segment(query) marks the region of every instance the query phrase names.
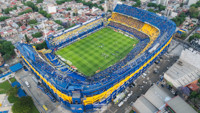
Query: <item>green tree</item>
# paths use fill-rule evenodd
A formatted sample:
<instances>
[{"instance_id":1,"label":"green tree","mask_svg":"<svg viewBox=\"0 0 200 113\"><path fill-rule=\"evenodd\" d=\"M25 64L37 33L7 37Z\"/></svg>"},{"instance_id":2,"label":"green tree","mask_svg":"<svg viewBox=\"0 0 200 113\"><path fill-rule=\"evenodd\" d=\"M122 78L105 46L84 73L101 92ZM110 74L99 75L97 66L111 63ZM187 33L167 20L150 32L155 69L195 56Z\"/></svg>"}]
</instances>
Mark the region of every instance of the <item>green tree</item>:
<instances>
[{"instance_id":1,"label":"green tree","mask_svg":"<svg viewBox=\"0 0 200 113\"><path fill-rule=\"evenodd\" d=\"M179 26L185 21L185 19L186 15L183 11L180 15L172 19L172 21L174 21L178 27Z\"/></svg>"},{"instance_id":2,"label":"green tree","mask_svg":"<svg viewBox=\"0 0 200 113\"><path fill-rule=\"evenodd\" d=\"M33 2L29 1L24 4L32 8L34 12L37 12L38 10L38 8Z\"/></svg>"},{"instance_id":3,"label":"green tree","mask_svg":"<svg viewBox=\"0 0 200 113\"><path fill-rule=\"evenodd\" d=\"M194 38L200 39L200 34L197 33L193 34L193 35L189 37L189 42L190 42L194 39L196 39Z\"/></svg>"},{"instance_id":4,"label":"green tree","mask_svg":"<svg viewBox=\"0 0 200 113\"><path fill-rule=\"evenodd\" d=\"M7 95L17 95L18 89L17 87L12 87L8 90Z\"/></svg>"},{"instance_id":5,"label":"green tree","mask_svg":"<svg viewBox=\"0 0 200 113\"><path fill-rule=\"evenodd\" d=\"M15 103L15 102L19 101L19 97L18 97L14 95L9 95L8 97L8 101L11 103Z\"/></svg>"},{"instance_id":6,"label":"green tree","mask_svg":"<svg viewBox=\"0 0 200 113\"><path fill-rule=\"evenodd\" d=\"M160 4L158 6L159 11L165 10L166 7Z\"/></svg>"},{"instance_id":7,"label":"green tree","mask_svg":"<svg viewBox=\"0 0 200 113\"><path fill-rule=\"evenodd\" d=\"M71 10L70 6L69 8L65 9L68 11Z\"/></svg>"},{"instance_id":8,"label":"green tree","mask_svg":"<svg viewBox=\"0 0 200 113\"><path fill-rule=\"evenodd\" d=\"M149 9L147 10L154 13L158 13L153 9Z\"/></svg>"},{"instance_id":9,"label":"green tree","mask_svg":"<svg viewBox=\"0 0 200 113\"><path fill-rule=\"evenodd\" d=\"M97 6L99 5L95 3L94 5L91 1L87 2L83 1L85 0L74 0L78 3L83 3L83 5L85 5L89 7L91 9L93 7L99 8L99 9L103 10L103 7L101 6Z\"/></svg>"},{"instance_id":10,"label":"green tree","mask_svg":"<svg viewBox=\"0 0 200 113\"><path fill-rule=\"evenodd\" d=\"M27 36L25 33L25 39L28 44L31 40L27 37Z\"/></svg>"},{"instance_id":11,"label":"green tree","mask_svg":"<svg viewBox=\"0 0 200 113\"><path fill-rule=\"evenodd\" d=\"M180 7L183 7L184 4L182 3L181 2Z\"/></svg>"},{"instance_id":12,"label":"green tree","mask_svg":"<svg viewBox=\"0 0 200 113\"><path fill-rule=\"evenodd\" d=\"M46 16L48 19L51 18L51 14L47 14Z\"/></svg>"},{"instance_id":13,"label":"green tree","mask_svg":"<svg viewBox=\"0 0 200 113\"><path fill-rule=\"evenodd\" d=\"M105 0L101 0L100 3L101 4L105 2Z\"/></svg>"},{"instance_id":14,"label":"green tree","mask_svg":"<svg viewBox=\"0 0 200 113\"><path fill-rule=\"evenodd\" d=\"M192 7L190 7L189 12L190 17L194 18L198 18L199 14L198 8Z\"/></svg>"},{"instance_id":15,"label":"green tree","mask_svg":"<svg viewBox=\"0 0 200 113\"><path fill-rule=\"evenodd\" d=\"M41 32L37 32L37 33L31 35L35 38L38 38L42 36L43 36Z\"/></svg>"},{"instance_id":16,"label":"green tree","mask_svg":"<svg viewBox=\"0 0 200 113\"><path fill-rule=\"evenodd\" d=\"M62 0L58 0L55 2L59 5L60 5L64 2Z\"/></svg>"},{"instance_id":17,"label":"green tree","mask_svg":"<svg viewBox=\"0 0 200 113\"><path fill-rule=\"evenodd\" d=\"M56 23L60 25L62 25L62 21L58 20L55 20Z\"/></svg>"},{"instance_id":18,"label":"green tree","mask_svg":"<svg viewBox=\"0 0 200 113\"><path fill-rule=\"evenodd\" d=\"M146 6L151 7L158 8L159 11L165 10L166 7L160 4L158 5L154 3L148 3L148 5Z\"/></svg>"},{"instance_id":19,"label":"green tree","mask_svg":"<svg viewBox=\"0 0 200 113\"><path fill-rule=\"evenodd\" d=\"M141 5L141 1L139 0L133 0L137 3L132 6L134 7L140 7Z\"/></svg>"},{"instance_id":20,"label":"green tree","mask_svg":"<svg viewBox=\"0 0 200 113\"><path fill-rule=\"evenodd\" d=\"M108 10L108 12L113 12L110 10Z\"/></svg>"},{"instance_id":21,"label":"green tree","mask_svg":"<svg viewBox=\"0 0 200 113\"><path fill-rule=\"evenodd\" d=\"M36 24L37 22L37 20L33 19L31 20L29 20L28 22L29 26L31 24Z\"/></svg>"},{"instance_id":22,"label":"green tree","mask_svg":"<svg viewBox=\"0 0 200 113\"><path fill-rule=\"evenodd\" d=\"M49 14L41 8L39 11L39 13L48 18L51 18L51 14Z\"/></svg>"},{"instance_id":23,"label":"green tree","mask_svg":"<svg viewBox=\"0 0 200 113\"><path fill-rule=\"evenodd\" d=\"M77 16L78 14L77 13L73 13L73 16Z\"/></svg>"},{"instance_id":24,"label":"green tree","mask_svg":"<svg viewBox=\"0 0 200 113\"><path fill-rule=\"evenodd\" d=\"M4 60L7 60L11 58L11 55L10 54L6 54L3 56Z\"/></svg>"},{"instance_id":25,"label":"green tree","mask_svg":"<svg viewBox=\"0 0 200 113\"><path fill-rule=\"evenodd\" d=\"M199 1L196 3L191 5L190 7L195 7L196 8L200 7L200 1Z\"/></svg>"},{"instance_id":26,"label":"green tree","mask_svg":"<svg viewBox=\"0 0 200 113\"><path fill-rule=\"evenodd\" d=\"M62 3L73 1L71 0L56 0L56 3L59 5L64 4Z\"/></svg>"},{"instance_id":27,"label":"green tree","mask_svg":"<svg viewBox=\"0 0 200 113\"><path fill-rule=\"evenodd\" d=\"M29 96L25 97L22 97L18 100L20 101L15 102L13 106L12 105L12 109L13 113L30 113L32 109L34 104L33 105L33 101L31 97Z\"/></svg>"},{"instance_id":28,"label":"green tree","mask_svg":"<svg viewBox=\"0 0 200 113\"><path fill-rule=\"evenodd\" d=\"M189 97L189 98L194 100L194 103L196 103L196 99L198 96L199 95L196 91L192 91Z\"/></svg>"},{"instance_id":29,"label":"green tree","mask_svg":"<svg viewBox=\"0 0 200 113\"><path fill-rule=\"evenodd\" d=\"M4 8L4 13L7 14L9 14L9 10L10 12L9 8L5 9Z\"/></svg>"},{"instance_id":30,"label":"green tree","mask_svg":"<svg viewBox=\"0 0 200 113\"><path fill-rule=\"evenodd\" d=\"M38 51L39 50L40 50L44 48L47 49L46 41L42 41L44 42L40 44L34 44L34 45Z\"/></svg>"},{"instance_id":31,"label":"green tree","mask_svg":"<svg viewBox=\"0 0 200 113\"><path fill-rule=\"evenodd\" d=\"M11 17L3 16L1 17L0 18L0 22L10 18Z\"/></svg>"},{"instance_id":32,"label":"green tree","mask_svg":"<svg viewBox=\"0 0 200 113\"><path fill-rule=\"evenodd\" d=\"M5 61L6 60L7 60L11 58L11 56L15 55L14 48L15 48L10 41L2 40L0 40L0 52L2 55Z\"/></svg>"},{"instance_id":33,"label":"green tree","mask_svg":"<svg viewBox=\"0 0 200 113\"><path fill-rule=\"evenodd\" d=\"M17 8L16 4L15 6L4 9L3 11L5 14L9 14L10 11L18 9Z\"/></svg>"},{"instance_id":34,"label":"green tree","mask_svg":"<svg viewBox=\"0 0 200 113\"><path fill-rule=\"evenodd\" d=\"M37 3L43 3L44 0L37 0Z\"/></svg>"},{"instance_id":35,"label":"green tree","mask_svg":"<svg viewBox=\"0 0 200 113\"><path fill-rule=\"evenodd\" d=\"M99 6L97 7L103 11L105 9L101 6Z\"/></svg>"},{"instance_id":36,"label":"green tree","mask_svg":"<svg viewBox=\"0 0 200 113\"><path fill-rule=\"evenodd\" d=\"M18 13L18 15L22 15L27 13L32 12L32 9L28 9L22 12Z\"/></svg>"},{"instance_id":37,"label":"green tree","mask_svg":"<svg viewBox=\"0 0 200 113\"><path fill-rule=\"evenodd\" d=\"M8 97L8 101L11 103L13 103L17 101L18 101L18 99L20 98L16 97L18 90L18 88L16 87L11 87L7 92Z\"/></svg>"},{"instance_id":38,"label":"green tree","mask_svg":"<svg viewBox=\"0 0 200 113\"><path fill-rule=\"evenodd\" d=\"M184 32L181 36L181 37L186 38L187 34L185 33Z\"/></svg>"},{"instance_id":39,"label":"green tree","mask_svg":"<svg viewBox=\"0 0 200 113\"><path fill-rule=\"evenodd\" d=\"M153 7L157 8L157 4L153 3L148 3L147 7L148 6L149 7Z\"/></svg>"}]
</instances>

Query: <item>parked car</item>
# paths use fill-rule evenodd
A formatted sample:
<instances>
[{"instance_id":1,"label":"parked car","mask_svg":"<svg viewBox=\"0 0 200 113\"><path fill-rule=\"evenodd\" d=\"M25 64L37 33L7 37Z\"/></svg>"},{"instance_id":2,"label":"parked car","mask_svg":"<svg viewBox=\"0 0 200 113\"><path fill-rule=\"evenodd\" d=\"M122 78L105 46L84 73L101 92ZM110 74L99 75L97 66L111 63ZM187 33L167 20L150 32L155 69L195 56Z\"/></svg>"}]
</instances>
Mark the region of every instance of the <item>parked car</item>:
<instances>
[{"instance_id":1,"label":"parked car","mask_svg":"<svg viewBox=\"0 0 200 113\"><path fill-rule=\"evenodd\" d=\"M28 81L25 81L25 82L26 85L29 89L30 85Z\"/></svg>"}]
</instances>

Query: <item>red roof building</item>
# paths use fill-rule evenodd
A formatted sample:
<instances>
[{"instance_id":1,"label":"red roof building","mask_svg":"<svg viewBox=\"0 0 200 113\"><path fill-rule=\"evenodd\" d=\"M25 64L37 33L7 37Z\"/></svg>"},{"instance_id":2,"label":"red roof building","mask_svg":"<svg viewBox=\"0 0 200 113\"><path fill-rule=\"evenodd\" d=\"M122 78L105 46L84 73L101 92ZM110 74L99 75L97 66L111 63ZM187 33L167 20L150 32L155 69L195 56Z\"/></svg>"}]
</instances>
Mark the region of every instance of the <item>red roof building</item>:
<instances>
[{"instance_id":1,"label":"red roof building","mask_svg":"<svg viewBox=\"0 0 200 113\"><path fill-rule=\"evenodd\" d=\"M21 29L24 30L26 29L26 26L21 26Z\"/></svg>"},{"instance_id":2,"label":"red roof building","mask_svg":"<svg viewBox=\"0 0 200 113\"><path fill-rule=\"evenodd\" d=\"M193 91L197 91L199 88L200 87L196 84L192 84L188 85L188 88Z\"/></svg>"}]
</instances>

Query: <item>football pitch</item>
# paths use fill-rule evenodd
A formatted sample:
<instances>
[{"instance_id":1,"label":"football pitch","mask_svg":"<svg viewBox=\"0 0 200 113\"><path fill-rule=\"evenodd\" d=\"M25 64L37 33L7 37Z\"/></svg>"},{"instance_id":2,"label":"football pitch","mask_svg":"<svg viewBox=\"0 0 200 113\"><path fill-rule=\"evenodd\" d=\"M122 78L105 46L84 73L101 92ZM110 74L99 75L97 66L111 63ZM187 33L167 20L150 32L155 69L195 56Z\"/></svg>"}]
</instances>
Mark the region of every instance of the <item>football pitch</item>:
<instances>
[{"instance_id":1,"label":"football pitch","mask_svg":"<svg viewBox=\"0 0 200 113\"><path fill-rule=\"evenodd\" d=\"M56 54L61 56L63 58L71 62L73 66L75 66L78 70L78 71L87 76L91 76L95 74L95 73L103 70L114 64L126 56L134 47L139 41L137 39L126 36L109 28L104 28L102 29L89 35L83 39L80 40L68 46L57 51L56 50Z\"/></svg>"}]
</instances>

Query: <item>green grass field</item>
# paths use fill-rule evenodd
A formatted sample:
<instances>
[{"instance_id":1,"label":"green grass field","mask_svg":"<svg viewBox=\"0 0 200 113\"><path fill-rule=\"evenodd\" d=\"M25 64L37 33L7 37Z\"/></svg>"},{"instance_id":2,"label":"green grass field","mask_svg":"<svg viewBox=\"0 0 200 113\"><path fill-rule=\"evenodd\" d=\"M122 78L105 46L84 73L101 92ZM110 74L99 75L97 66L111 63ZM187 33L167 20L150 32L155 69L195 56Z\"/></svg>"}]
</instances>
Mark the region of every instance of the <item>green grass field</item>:
<instances>
[{"instance_id":1,"label":"green grass field","mask_svg":"<svg viewBox=\"0 0 200 113\"><path fill-rule=\"evenodd\" d=\"M68 46L57 51L56 50L56 54L69 61L72 62L72 65L79 69L77 70L87 76L91 76L95 74L98 70L102 71L103 70L114 64L127 55L134 47L139 41L135 38L133 39L120 33L113 30L109 28L104 28L92 34L91 34L85 38L78 41Z\"/></svg>"},{"instance_id":2,"label":"green grass field","mask_svg":"<svg viewBox=\"0 0 200 113\"><path fill-rule=\"evenodd\" d=\"M9 81L4 81L6 82L0 83L0 94L4 94L8 92L7 91L11 88L11 83L10 85Z\"/></svg>"}]
</instances>

